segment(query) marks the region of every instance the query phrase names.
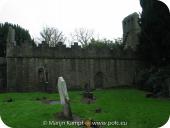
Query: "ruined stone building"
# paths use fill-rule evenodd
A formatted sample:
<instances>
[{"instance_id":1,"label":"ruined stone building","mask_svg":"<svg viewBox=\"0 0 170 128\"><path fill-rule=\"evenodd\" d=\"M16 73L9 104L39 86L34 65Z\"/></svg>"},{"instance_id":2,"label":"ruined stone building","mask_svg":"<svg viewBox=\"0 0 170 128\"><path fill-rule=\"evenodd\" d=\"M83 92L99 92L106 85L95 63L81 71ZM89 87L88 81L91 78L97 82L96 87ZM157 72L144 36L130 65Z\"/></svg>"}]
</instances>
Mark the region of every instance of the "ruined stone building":
<instances>
[{"instance_id":1,"label":"ruined stone building","mask_svg":"<svg viewBox=\"0 0 170 128\"><path fill-rule=\"evenodd\" d=\"M124 18L123 22L122 20L123 32L123 41L126 45L125 44L125 49L129 48L135 51L137 46L139 43L139 38L138 38L140 31L140 27L138 23L139 19L139 15L135 12L136 13L133 13Z\"/></svg>"},{"instance_id":2,"label":"ruined stone building","mask_svg":"<svg viewBox=\"0 0 170 128\"><path fill-rule=\"evenodd\" d=\"M91 88L105 88L119 86L126 86L124 85L132 86L135 79L135 74L139 65L140 61L134 56L133 52L127 51L114 50L105 48L101 49L89 48L82 48L76 43L69 48L68 48L60 42L56 47L49 47L44 44L40 45L42 46L33 47L28 43L24 43L20 46L16 46L14 38L15 32L11 30L8 41L7 48L6 58L0 58L0 68L4 68L6 72L0 70L0 77L6 75L6 82L1 82L1 88L5 88L10 91L38 91L42 90L49 91L55 91L58 77L63 76L66 81L67 85L69 89L79 89L83 88L86 83L90 84ZM134 31L133 27L136 27L136 25L131 25L132 29L126 28L126 24L123 28L125 33L127 31L132 35L131 30ZM136 19L133 20L136 21Z\"/></svg>"}]
</instances>

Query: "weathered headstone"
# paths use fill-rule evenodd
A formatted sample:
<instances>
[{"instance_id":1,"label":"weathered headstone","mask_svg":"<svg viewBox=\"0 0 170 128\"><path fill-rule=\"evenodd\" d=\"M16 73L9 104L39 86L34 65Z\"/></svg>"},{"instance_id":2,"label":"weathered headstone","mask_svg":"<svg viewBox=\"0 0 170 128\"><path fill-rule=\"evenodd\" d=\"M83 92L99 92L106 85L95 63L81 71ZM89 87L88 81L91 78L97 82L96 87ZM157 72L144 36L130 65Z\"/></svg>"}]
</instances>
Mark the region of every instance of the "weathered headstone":
<instances>
[{"instance_id":1,"label":"weathered headstone","mask_svg":"<svg viewBox=\"0 0 170 128\"><path fill-rule=\"evenodd\" d=\"M58 80L58 89L60 97L60 101L63 106L63 115L66 119L70 119L71 121L72 117L72 114L70 105L69 98L68 94L65 79L64 81L63 77L59 77Z\"/></svg>"},{"instance_id":2,"label":"weathered headstone","mask_svg":"<svg viewBox=\"0 0 170 128\"><path fill-rule=\"evenodd\" d=\"M93 93L92 93L90 88L90 84L86 83L84 87L84 91L83 95L85 99L86 98L93 99Z\"/></svg>"}]
</instances>

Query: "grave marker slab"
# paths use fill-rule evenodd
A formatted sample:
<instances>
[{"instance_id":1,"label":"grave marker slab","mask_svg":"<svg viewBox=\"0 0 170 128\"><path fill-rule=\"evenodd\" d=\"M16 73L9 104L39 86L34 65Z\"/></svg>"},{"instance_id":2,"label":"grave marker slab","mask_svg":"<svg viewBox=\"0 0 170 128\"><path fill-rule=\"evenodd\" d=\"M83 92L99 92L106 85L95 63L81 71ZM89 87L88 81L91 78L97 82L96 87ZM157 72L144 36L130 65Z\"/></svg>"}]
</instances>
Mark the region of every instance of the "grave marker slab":
<instances>
[{"instance_id":1,"label":"grave marker slab","mask_svg":"<svg viewBox=\"0 0 170 128\"><path fill-rule=\"evenodd\" d=\"M63 116L67 119L72 120L72 114L70 105L69 98L68 94L65 79L64 81L63 77L59 77L58 80L58 89L60 97L60 101L63 106Z\"/></svg>"}]
</instances>

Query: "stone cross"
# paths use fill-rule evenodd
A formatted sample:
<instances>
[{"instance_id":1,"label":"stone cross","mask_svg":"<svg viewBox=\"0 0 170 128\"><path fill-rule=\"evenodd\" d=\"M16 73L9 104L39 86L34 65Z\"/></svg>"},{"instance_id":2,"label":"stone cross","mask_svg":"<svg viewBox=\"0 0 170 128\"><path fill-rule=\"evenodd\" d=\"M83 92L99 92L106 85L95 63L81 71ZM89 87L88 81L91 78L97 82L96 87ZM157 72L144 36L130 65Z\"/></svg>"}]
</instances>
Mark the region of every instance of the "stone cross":
<instances>
[{"instance_id":1,"label":"stone cross","mask_svg":"<svg viewBox=\"0 0 170 128\"><path fill-rule=\"evenodd\" d=\"M90 88L90 84L86 83L84 87L84 90L83 97L88 99L91 100L89 99L93 100L94 96L93 98L93 93L92 93ZM90 82L89 81L89 83L90 83Z\"/></svg>"},{"instance_id":2,"label":"stone cross","mask_svg":"<svg viewBox=\"0 0 170 128\"><path fill-rule=\"evenodd\" d=\"M58 80L58 89L60 97L60 101L63 106L63 116L66 118L71 120L72 118L72 114L70 105L69 98L68 94L65 79L64 81L63 77L59 77Z\"/></svg>"}]
</instances>

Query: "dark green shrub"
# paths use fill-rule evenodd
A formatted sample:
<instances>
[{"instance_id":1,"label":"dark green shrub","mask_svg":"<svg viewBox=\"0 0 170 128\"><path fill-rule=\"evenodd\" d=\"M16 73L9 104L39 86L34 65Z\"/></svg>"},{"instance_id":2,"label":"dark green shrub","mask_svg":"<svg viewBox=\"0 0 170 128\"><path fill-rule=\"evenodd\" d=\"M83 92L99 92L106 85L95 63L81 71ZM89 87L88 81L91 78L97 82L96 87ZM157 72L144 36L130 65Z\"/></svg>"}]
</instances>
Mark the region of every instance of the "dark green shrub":
<instances>
[{"instance_id":1,"label":"dark green shrub","mask_svg":"<svg viewBox=\"0 0 170 128\"><path fill-rule=\"evenodd\" d=\"M162 96L166 97L170 96L169 93L170 95L170 82L169 84L170 80L169 81L170 77L170 69L169 67L165 67L159 68L151 67L153 68L143 70L138 73L138 79L137 81L139 89L147 90L148 91L152 92L155 97L159 97Z\"/></svg>"}]
</instances>

